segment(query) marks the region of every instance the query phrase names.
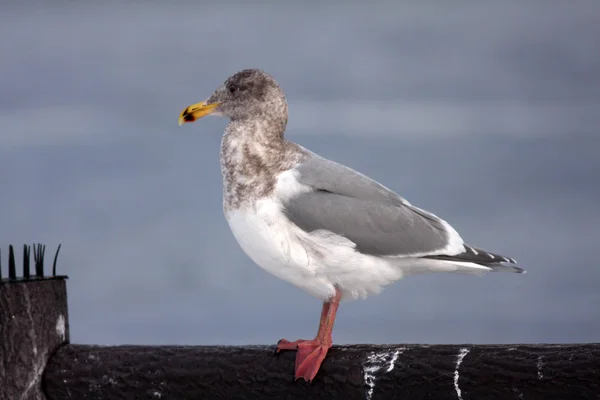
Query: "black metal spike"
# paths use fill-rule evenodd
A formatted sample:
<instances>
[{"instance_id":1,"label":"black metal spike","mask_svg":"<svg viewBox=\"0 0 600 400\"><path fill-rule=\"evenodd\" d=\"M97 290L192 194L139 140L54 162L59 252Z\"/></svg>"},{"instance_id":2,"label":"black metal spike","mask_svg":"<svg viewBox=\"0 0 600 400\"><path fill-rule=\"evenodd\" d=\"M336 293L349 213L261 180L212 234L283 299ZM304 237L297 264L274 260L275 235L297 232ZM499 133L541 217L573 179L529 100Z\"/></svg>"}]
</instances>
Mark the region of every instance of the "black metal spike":
<instances>
[{"instance_id":1,"label":"black metal spike","mask_svg":"<svg viewBox=\"0 0 600 400\"><path fill-rule=\"evenodd\" d=\"M43 276L42 264L41 255L41 244L37 243L35 246L35 250L34 251L36 255L35 260L35 264L36 276L39 276L37 277Z\"/></svg>"},{"instance_id":2,"label":"black metal spike","mask_svg":"<svg viewBox=\"0 0 600 400\"><path fill-rule=\"evenodd\" d=\"M30 278L30 247L26 244L24 244L23 255L23 276L26 280Z\"/></svg>"},{"instance_id":3,"label":"black metal spike","mask_svg":"<svg viewBox=\"0 0 600 400\"><path fill-rule=\"evenodd\" d=\"M41 275L39 276L43 277L44 275L44 267L45 251L46 245L42 245L41 250L41 258L40 256L41 262Z\"/></svg>"},{"instance_id":4,"label":"black metal spike","mask_svg":"<svg viewBox=\"0 0 600 400\"><path fill-rule=\"evenodd\" d=\"M37 247L36 243L32 243L32 247L34 262L34 266L36 271L36 275L37 275L38 263L38 256Z\"/></svg>"},{"instance_id":5,"label":"black metal spike","mask_svg":"<svg viewBox=\"0 0 600 400\"><path fill-rule=\"evenodd\" d=\"M14 254L14 250L12 245L9 245L9 279L14 280L16 279L16 267Z\"/></svg>"},{"instance_id":6,"label":"black metal spike","mask_svg":"<svg viewBox=\"0 0 600 400\"><path fill-rule=\"evenodd\" d=\"M55 254L54 260L53 263L52 276L56 276L56 268L57 260L59 253L59 252L61 248L61 244L60 243Z\"/></svg>"},{"instance_id":7,"label":"black metal spike","mask_svg":"<svg viewBox=\"0 0 600 400\"><path fill-rule=\"evenodd\" d=\"M44 275L44 256L45 246L42 246L44 245L37 243L39 244L33 244L36 275L38 277L43 277Z\"/></svg>"}]
</instances>

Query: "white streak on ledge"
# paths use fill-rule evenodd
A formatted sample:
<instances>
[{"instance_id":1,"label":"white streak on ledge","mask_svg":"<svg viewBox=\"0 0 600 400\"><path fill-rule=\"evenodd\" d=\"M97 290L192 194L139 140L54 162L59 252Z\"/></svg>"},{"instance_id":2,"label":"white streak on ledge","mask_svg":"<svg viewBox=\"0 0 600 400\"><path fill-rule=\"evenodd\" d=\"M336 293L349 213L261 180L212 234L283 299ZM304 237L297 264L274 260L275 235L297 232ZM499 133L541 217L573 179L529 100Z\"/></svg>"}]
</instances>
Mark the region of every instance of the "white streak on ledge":
<instances>
[{"instance_id":1,"label":"white streak on ledge","mask_svg":"<svg viewBox=\"0 0 600 400\"><path fill-rule=\"evenodd\" d=\"M66 336L66 331L65 320L64 315L60 314L57 320L56 325L56 332L59 337L64 341Z\"/></svg>"},{"instance_id":2,"label":"white streak on ledge","mask_svg":"<svg viewBox=\"0 0 600 400\"><path fill-rule=\"evenodd\" d=\"M459 379L459 368L465 356L469 353L469 349L466 348L462 348L457 356L455 372L454 373L454 385L458 400L462 400L462 397L460 388L458 383Z\"/></svg>"},{"instance_id":3,"label":"white streak on ledge","mask_svg":"<svg viewBox=\"0 0 600 400\"><path fill-rule=\"evenodd\" d=\"M32 315L30 297L28 289L25 286L24 291L27 297L26 302L26 311L28 316L31 323L31 326L28 332L32 345L32 350L34 357L38 355L37 342L37 337L35 329L35 323Z\"/></svg>"},{"instance_id":4,"label":"white streak on ledge","mask_svg":"<svg viewBox=\"0 0 600 400\"><path fill-rule=\"evenodd\" d=\"M28 399L30 391L39 384L41 378L44 371L45 365L45 353L38 358L36 360L31 376L31 378L28 383L20 398L21 400Z\"/></svg>"},{"instance_id":5,"label":"white streak on ledge","mask_svg":"<svg viewBox=\"0 0 600 400\"><path fill-rule=\"evenodd\" d=\"M515 395L520 399L524 399L524 395L518 388L514 388L513 386L512 390Z\"/></svg>"},{"instance_id":6,"label":"white streak on ledge","mask_svg":"<svg viewBox=\"0 0 600 400\"><path fill-rule=\"evenodd\" d=\"M366 400L371 400L375 389L376 375L381 369L385 368L385 373L391 372L394 368L399 355L407 348L402 347L395 350L390 350L378 353L371 353L363 365L364 375L364 380L368 387L366 395Z\"/></svg>"},{"instance_id":7,"label":"white streak on ledge","mask_svg":"<svg viewBox=\"0 0 600 400\"><path fill-rule=\"evenodd\" d=\"M543 379L543 375L542 368L544 364L543 360L543 356L538 356L537 361L537 369L538 379Z\"/></svg>"},{"instance_id":8,"label":"white streak on ledge","mask_svg":"<svg viewBox=\"0 0 600 400\"><path fill-rule=\"evenodd\" d=\"M37 342L37 338L35 329L35 325L32 313L30 300L31 300L27 286L24 287L24 292L26 296L26 311L30 321L31 325L28 331L29 336L32 343L32 350L34 357L34 361L33 370L26 388L21 395L20 400L28 399L29 393L39 382L45 366L45 355L38 356Z\"/></svg>"}]
</instances>

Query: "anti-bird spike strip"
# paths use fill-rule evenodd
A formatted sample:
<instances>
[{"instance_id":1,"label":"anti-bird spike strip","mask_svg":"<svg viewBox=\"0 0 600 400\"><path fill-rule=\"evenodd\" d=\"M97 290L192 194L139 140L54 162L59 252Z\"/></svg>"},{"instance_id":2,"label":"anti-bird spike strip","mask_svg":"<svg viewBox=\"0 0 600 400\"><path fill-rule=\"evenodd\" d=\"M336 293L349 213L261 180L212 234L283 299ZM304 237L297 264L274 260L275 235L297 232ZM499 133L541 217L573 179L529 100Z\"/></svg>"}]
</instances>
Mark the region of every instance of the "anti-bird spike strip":
<instances>
[{"instance_id":1,"label":"anti-bird spike strip","mask_svg":"<svg viewBox=\"0 0 600 400\"><path fill-rule=\"evenodd\" d=\"M9 245L8 270L8 275L7 277L9 281L19 280L21 279L25 280L45 278L44 273L44 262L46 246L39 243L35 243L31 245L24 244L23 249L23 273L22 278L17 277L16 259L15 257L13 245ZM62 244L59 244L56 252L54 256L51 274L50 277L57 277L57 263L58 257ZM2 254L0 248L0 281L3 281L2 260ZM35 266L35 271L32 275L31 259L32 247Z\"/></svg>"}]
</instances>

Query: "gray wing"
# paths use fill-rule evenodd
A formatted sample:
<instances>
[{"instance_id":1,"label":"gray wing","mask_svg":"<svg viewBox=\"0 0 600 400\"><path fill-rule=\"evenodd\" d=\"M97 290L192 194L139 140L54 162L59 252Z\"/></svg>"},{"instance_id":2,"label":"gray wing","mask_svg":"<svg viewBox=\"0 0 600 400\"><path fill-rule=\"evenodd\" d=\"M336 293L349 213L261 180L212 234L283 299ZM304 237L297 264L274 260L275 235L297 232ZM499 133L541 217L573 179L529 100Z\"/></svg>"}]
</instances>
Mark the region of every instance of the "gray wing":
<instances>
[{"instance_id":1,"label":"gray wing","mask_svg":"<svg viewBox=\"0 0 600 400\"><path fill-rule=\"evenodd\" d=\"M444 222L435 216L412 206L405 200L393 192L367 177L339 164L320 158L314 158L307 161L296 168L299 181L312 187L313 191L297 194L284 200L284 211L290 220L303 230L310 232L323 229L344 236L356 244L356 249L362 253L383 256L439 254L448 244L450 235L456 232L449 232Z\"/></svg>"}]
</instances>

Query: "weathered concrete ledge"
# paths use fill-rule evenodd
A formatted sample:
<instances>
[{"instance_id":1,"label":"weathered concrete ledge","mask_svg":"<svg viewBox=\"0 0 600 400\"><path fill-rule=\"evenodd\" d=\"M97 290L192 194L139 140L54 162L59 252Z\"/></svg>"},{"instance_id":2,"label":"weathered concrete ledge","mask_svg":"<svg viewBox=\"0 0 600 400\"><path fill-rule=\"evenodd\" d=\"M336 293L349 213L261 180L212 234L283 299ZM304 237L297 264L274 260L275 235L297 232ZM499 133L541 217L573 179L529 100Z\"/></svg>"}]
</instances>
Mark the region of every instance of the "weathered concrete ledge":
<instances>
[{"instance_id":1,"label":"weathered concrete ledge","mask_svg":"<svg viewBox=\"0 0 600 400\"><path fill-rule=\"evenodd\" d=\"M293 381L295 355L292 351L274 355L274 346L226 347L113 346L64 345L52 356L44 373L43 382L44 390L49 400L80 399L370 399L464 399L596 399L600 394L600 344L576 344L572 345L376 345L333 346L314 382Z\"/></svg>"},{"instance_id":2,"label":"weathered concrete ledge","mask_svg":"<svg viewBox=\"0 0 600 400\"><path fill-rule=\"evenodd\" d=\"M43 398L41 387L41 378L48 359L58 346L69 342L68 314L66 296L66 281L61 278L36 278L27 280L0 281L0 399L38 400Z\"/></svg>"}]
</instances>

